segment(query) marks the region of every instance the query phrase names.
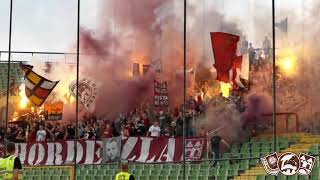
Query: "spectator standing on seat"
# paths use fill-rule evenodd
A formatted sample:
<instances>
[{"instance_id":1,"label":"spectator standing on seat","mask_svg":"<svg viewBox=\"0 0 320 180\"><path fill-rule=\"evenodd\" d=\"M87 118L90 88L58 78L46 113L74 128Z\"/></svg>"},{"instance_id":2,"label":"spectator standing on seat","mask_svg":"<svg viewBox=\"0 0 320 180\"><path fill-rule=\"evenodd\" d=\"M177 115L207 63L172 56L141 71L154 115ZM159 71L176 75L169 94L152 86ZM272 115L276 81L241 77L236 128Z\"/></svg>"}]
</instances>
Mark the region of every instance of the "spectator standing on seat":
<instances>
[{"instance_id":1,"label":"spectator standing on seat","mask_svg":"<svg viewBox=\"0 0 320 180\"><path fill-rule=\"evenodd\" d=\"M0 179L3 180L19 180L23 178L20 176L19 175L19 170L23 169L22 168L22 165L20 159L14 155L15 153L15 144L11 142L8 142L6 146L6 155L2 158L0 158Z\"/></svg>"},{"instance_id":2,"label":"spectator standing on seat","mask_svg":"<svg viewBox=\"0 0 320 180\"><path fill-rule=\"evenodd\" d=\"M210 140L211 147L211 151L213 160L213 166L216 166L217 162L218 158L219 160L220 154L220 142L221 142L227 146L229 149L229 144L223 139L222 138L217 132L214 132L214 133Z\"/></svg>"},{"instance_id":3,"label":"spectator standing on seat","mask_svg":"<svg viewBox=\"0 0 320 180\"><path fill-rule=\"evenodd\" d=\"M37 130L36 139L38 141L46 141L46 139L47 133L45 129L44 131L44 126L42 125L40 125L39 128L38 132Z\"/></svg>"},{"instance_id":4,"label":"spectator standing on seat","mask_svg":"<svg viewBox=\"0 0 320 180\"><path fill-rule=\"evenodd\" d=\"M120 172L116 175L115 180L133 180L135 179L133 175L131 175L128 171L128 164L127 162L123 162L121 166L121 172Z\"/></svg>"},{"instance_id":5,"label":"spectator standing on seat","mask_svg":"<svg viewBox=\"0 0 320 180\"><path fill-rule=\"evenodd\" d=\"M267 61L269 59L271 47L271 41L269 40L267 36L265 36L265 40L263 42L262 48L264 52L265 58Z\"/></svg>"},{"instance_id":6,"label":"spectator standing on seat","mask_svg":"<svg viewBox=\"0 0 320 180\"><path fill-rule=\"evenodd\" d=\"M160 135L161 130L157 120L154 121L152 127L151 125L148 132L148 136L149 135L152 137L159 137Z\"/></svg>"},{"instance_id":7,"label":"spectator standing on seat","mask_svg":"<svg viewBox=\"0 0 320 180\"><path fill-rule=\"evenodd\" d=\"M35 142L36 140L37 134L36 136L37 132L36 127L35 126L31 126L31 130L29 132L28 138L27 142Z\"/></svg>"}]
</instances>

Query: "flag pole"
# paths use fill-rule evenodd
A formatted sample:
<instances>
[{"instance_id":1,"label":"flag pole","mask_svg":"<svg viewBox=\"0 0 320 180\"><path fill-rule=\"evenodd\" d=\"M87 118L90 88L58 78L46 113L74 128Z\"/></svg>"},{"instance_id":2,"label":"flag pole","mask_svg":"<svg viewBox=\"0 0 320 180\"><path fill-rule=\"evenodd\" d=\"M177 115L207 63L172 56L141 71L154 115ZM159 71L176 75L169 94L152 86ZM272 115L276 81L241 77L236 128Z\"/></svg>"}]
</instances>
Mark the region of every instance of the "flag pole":
<instances>
[{"instance_id":1,"label":"flag pole","mask_svg":"<svg viewBox=\"0 0 320 180\"><path fill-rule=\"evenodd\" d=\"M13 0L10 0L10 13L9 28L9 32L8 55L8 63L7 80L7 89L6 106L6 116L5 129L5 133L6 131L7 132L8 127L9 115L9 106L10 86L10 71L11 51L12 33L12 18L13 4ZM6 133L5 134L5 145L7 142L7 133Z\"/></svg>"},{"instance_id":2,"label":"flag pole","mask_svg":"<svg viewBox=\"0 0 320 180\"><path fill-rule=\"evenodd\" d=\"M79 62L80 56L79 58L80 48L80 0L78 0L77 15L77 61L76 78L76 122L75 133L74 150L74 179L76 180L77 178L76 174L78 173L76 172L77 166L77 159L76 161L77 153L77 140L79 139L78 130L78 122L79 114L78 116L79 110L78 106L79 104L79 98L78 94L79 94L78 90L79 82Z\"/></svg>"},{"instance_id":3,"label":"flag pole","mask_svg":"<svg viewBox=\"0 0 320 180\"><path fill-rule=\"evenodd\" d=\"M273 125L274 129L273 130L274 135L273 133L274 146L274 150L276 153L277 149L277 136L276 138L277 133L276 116L276 69L275 44L276 43L275 40L275 0L272 0L272 44L273 46L272 50L273 56L272 55L273 65L273 101Z\"/></svg>"},{"instance_id":4,"label":"flag pole","mask_svg":"<svg viewBox=\"0 0 320 180\"><path fill-rule=\"evenodd\" d=\"M183 82L184 80L183 97L183 179L186 179L186 162L185 149L185 145L186 127L185 122L186 124L186 62L187 57L186 48L186 41L187 25L186 27L187 21L186 8L187 4L187 0L184 0L184 28L183 37L184 55L184 77Z\"/></svg>"}]
</instances>

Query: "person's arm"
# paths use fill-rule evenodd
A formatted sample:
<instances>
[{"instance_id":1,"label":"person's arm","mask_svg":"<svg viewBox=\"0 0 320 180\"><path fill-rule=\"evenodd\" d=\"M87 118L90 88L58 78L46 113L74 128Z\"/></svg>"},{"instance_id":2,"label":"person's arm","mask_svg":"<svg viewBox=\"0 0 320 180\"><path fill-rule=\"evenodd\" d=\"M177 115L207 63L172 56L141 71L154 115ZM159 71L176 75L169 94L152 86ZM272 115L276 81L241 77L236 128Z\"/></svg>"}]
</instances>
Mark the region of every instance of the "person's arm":
<instances>
[{"instance_id":1,"label":"person's arm","mask_svg":"<svg viewBox=\"0 0 320 180\"><path fill-rule=\"evenodd\" d=\"M64 140L67 139L68 133L68 131L66 130L63 138Z\"/></svg>"}]
</instances>

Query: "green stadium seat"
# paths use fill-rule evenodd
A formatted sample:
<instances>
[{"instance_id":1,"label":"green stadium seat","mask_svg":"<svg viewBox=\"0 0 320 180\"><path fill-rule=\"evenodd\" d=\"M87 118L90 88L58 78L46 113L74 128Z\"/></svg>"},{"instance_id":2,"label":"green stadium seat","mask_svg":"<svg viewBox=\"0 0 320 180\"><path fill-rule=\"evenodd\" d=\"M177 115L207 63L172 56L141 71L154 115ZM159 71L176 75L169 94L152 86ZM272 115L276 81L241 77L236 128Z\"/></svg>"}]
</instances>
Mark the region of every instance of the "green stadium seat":
<instances>
[{"instance_id":1,"label":"green stadium seat","mask_svg":"<svg viewBox=\"0 0 320 180\"><path fill-rule=\"evenodd\" d=\"M179 176L180 172L180 170L178 170L172 169L169 174L171 176Z\"/></svg>"},{"instance_id":2,"label":"green stadium seat","mask_svg":"<svg viewBox=\"0 0 320 180\"><path fill-rule=\"evenodd\" d=\"M119 166L117 165L112 165L108 167L110 168L108 169L118 170L119 168Z\"/></svg>"},{"instance_id":3,"label":"green stadium seat","mask_svg":"<svg viewBox=\"0 0 320 180\"><path fill-rule=\"evenodd\" d=\"M239 164L237 162L236 164L232 164L230 167L230 169L235 170L239 170Z\"/></svg>"},{"instance_id":4,"label":"green stadium seat","mask_svg":"<svg viewBox=\"0 0 320 180\"><path fill-rule=\"evenodd\" d=\"M160 169L153 169L151 173L153 175L160 175L162 170Z\"/></svg>"},{"instance_id":5,"label":"green stadium seat","mask_svg":"<svg viewBox=\"0 0 320 180\"><path fill-rule=\"evenodd\" d=\"M164 164L162 168L167 170L171 170L172 169L172 165L170 164Z\"/></svg>"},{"instance_id":6,"label":"green stadium seat","mask_svg":"<svg viewBox=\"0 0 320 180\"><path fill-rule=\"evenodd\" d=\"M266 176L262 175L258 175L256 178L256 180L265 180Z\"/></svg>"},{"instance_id":7,"label":"green stadium seat","mask_svg":"<svg viewBox=\"0 0 320 180\"><path fill-rule=\"evenodd\" d=\"M199 175L202 176L208 176L209 174L209 169L202 169L199 171Z\"/></svg>"},{"instance_id":8,"label":"green stadium seat","mask_svg":"<svg viewBox=\"0 0 320 180\"><path fill-rule=\"evenodd\" d=\"M288 176L288 180L309 180L309 176L299 176L295 179L289 179L289 178Z\"/></svg>"},{"instance_id":9,"label":"green stadium seat","mask_svg":"<svg viewBox=\"0 0 320 180\"><path fill-rule=\"evenodd\" d=\"M276 178L278 180L286 180L287 178L288 177L282 174L278 174Z\"/></svg>"},{"instance_id":10,"label":"green stadium seat","mask_svg":"<svg viewBox=\"0 0 320 180\"><path fill-rule=\"evenodd\" d=\"M289 176L288 175L287 180L298 180L298 175L297 174L295 175ZM308 180L310 178L307 176L300 176L303 177L307 177Z\"/></svg>"},{"instance_id":11,"label":"green stadium seat","mask_svg":"<svg viewBox=\"0 0 320 180\"><path fill-rule=\"evenodd\" d=\"M200 170L205 170L210 169L210 165L205 163L203 163L202 165L201 163Z\"/></svg>"},{"instance_id":12,"label":"green stadium seat","mask_svg":"<svg viewBox=\"0 0 320 180\"><path fill-rule=\"evenodd\" d=\"M249 153L243 153L241 154L241 158L246 158L244 159L249 158L252 157L250 156L252 155L248 152Z\"/></svg>"},{"instance_id":13,"label":"green stadium seat","mask_svg":"<svg viewBox=\"0 0 320 180\"><path fill-rule=\"evenodd\" d=\"M136 169L131 171L132 173L133 174L139 176L141 176L143 173L143 169Z\"/></svg>"},{"instance_id":14,"label":"green stadium seat","mask_svg":"<svg viewBox=\"0 0 320 180\"><path fill-rule=\"evenodd\" d=\"M245 156L250 154L250 150L248 149L241 149L240 153L244 156Z\"/></svg>"},{"instance_id":15,"label":"green stadium seat","mask_svg":"<svg viewBox=\"0 0 320 180\"><path fill-rule=\"evenodd\" d=\"M171 170L172 169L168 169L164 168L161 170L161 175L169 175Z\"/></svg>"},{"instance_id":16,"label":"green stadium seat","mask_svg":"<svg viewBox=\"0 0 320 180\"><path fill-rule=\"evenodd\" d=\"M178 176L170 176L172 175L168 176L168 180L178 180Z\"/></svg>"},{"instance_id":17,"label":"green stadium seat","mask_svg":"<svg viewBox=\"0 0 320 180\"><path fill-rule=\"evenodd\" d=\"M95 176L95 178L93 179L98 180L105 180L105 177L103 176Z\"/></svg>"},{"instance_id":18,"label":"green stadium seat","mask_svg":"<svg viewBox=\"0 0 320 180\"><path fill-rule=\"evenodd\" d=\"M209 175L212 176L217 176L219 172L218 169L212 169L209 171Z\"/></svg>"},{"instance_id":19,"label":"green stadium seat","mask_svg":"<svg viewBox=\"0 0 320 180\"><path fill-rule=\"evenodd\" d=\"M217 178L215 179L220 180L228 180L227 176L217 176Z\"/></svg>"},{"instance_id":20,"label":"green stadium seat","mask_svg":"<svg viewBox=\"0 0 320 180\"><path fill-rule=\"evenodd\" d=\"M24 170L23 173L28 176L36 175L35 174L35 172L34 171Z\"/></svg>"},{"instance_id":21,"label":"green stadium seat","mask_svg":"<svg viewBox=\"0 0 320 180\"><path fill-rule=\"evenodd\" d=\"M36 175L37 176L33 176L33 180L42 180L42 176Z\"/></svg>"},{"instance_id":22,"label":"green stadium seat","mask_svg":"<svg viewBox=\"0 0 320 180\"><path fill-rule=\"evenodd\" d=\"M209 176L198 176L198 180L208 180L209 178Z\"/></svg>"},{"instance_id":23,"label":"green stadium seat","mask_svg":"<svg viewBox=\"0 0 320 180\"><path fill-rule=\"evenodd\" d=\"M243 160L240 162L240 166L239 169L241 170L245 170L249 168L249 161L247 160Z\"/></svg>"},{"instance_id":24,"label":"green stadium seat","mask_svg":"<svg viewBox=\"0 0 320 180\"><path fill-rule=\"evenodd\" d=\"M238 174L238 170L228 170L228 176L237 176Z\"/></svg>"},{"instance_id":25,"label":"green stadium seat","mask_svg":"<svg viewBox=\"0 0 320 180\"><path fill-rule=\"evenodd\" d=\"M253 166L259 163L259 159L251 159L249 163L250 166Z\"/></svg>"},{"instance_id":26,"label":"green stadium seat","mask_svg":"<svg viewBox=\"0 0 320 180\"><path fill-rule=\"evenodd\" d=\"M198 180L198 177L196 176L190 176L186 178L189 180Z\"/></svg>"},{"instance_id":27,"label":"green stadium seat","mask_svg":"<svg viewBox=\"0 0 320 180\"><path fill-rule=\"evenodd\" d=\"M226 169L220 169L218 173L218 176L228 176L228 170Z\"/></svg>"},{"instance_id":28,"label":"green stadium seat","mask_svg":"<svg viewBox=\"0 0 320 180\"><path fill-rule=\"evenodd\" d=\"M24 176L23 179L26 180L33 180L33 176Z\"/></svg>"},{"instance_id":29,"label":"green stadium seat","mask_svg":"<svg viewBox=\"0 0 320 180\"><path fill-rule=\"evenodd\" d=\"M161 176L157 175L153 175L149 176L149 179L152 180L159 180L159 177Z\"/></svg>"},{"instance_id":30,"label":"green stadium seat","mask_svg":"<svg viewBox=\"0 0 320 180\"><path fill-rule=\"evenodd\" d=\"M267 177L266 175L266 180L276 180L276 177L274 176L268 175Z\"/></svg>"},{"instance_id":31,"label":"green stadium seat","mask_svg":"<svg viewBox=\"0 0 320 180\"><path fill-rule=\"evenodd\" d=\"M194 169L199 170L201 168L201 164L191 164L191 168Z\"/></svg>"},{"instance_id":32,"label":"green stadium seat","mask_svg":"<svg viewBox=\"0 0 320 180\"><path fill-rule=\"evenodd\" d=\"M140 179L142 180L147 179L145 180L149 180L149 177L151 176L147 175L144 175L140 176Z\"/></svg>"},{"instance_id":33,"label":"green stadium seat","mask_svg":"<svg viewBox=\"0 0 320 180\"><path fill-rule=\"evenodd\" d=\"M195 177L199 175L199 170L193 170L189 172L189 176L195 176Z\"/></svg>"}]
</instances>

